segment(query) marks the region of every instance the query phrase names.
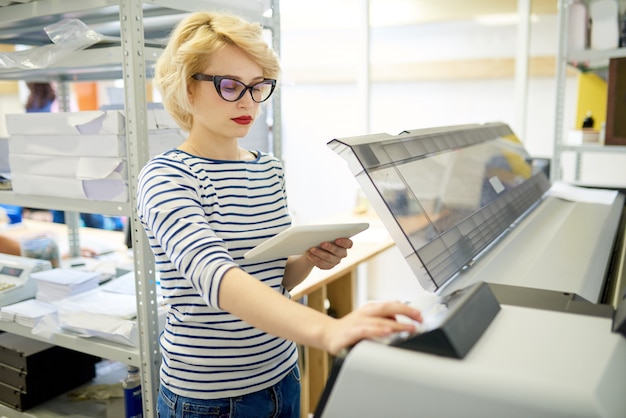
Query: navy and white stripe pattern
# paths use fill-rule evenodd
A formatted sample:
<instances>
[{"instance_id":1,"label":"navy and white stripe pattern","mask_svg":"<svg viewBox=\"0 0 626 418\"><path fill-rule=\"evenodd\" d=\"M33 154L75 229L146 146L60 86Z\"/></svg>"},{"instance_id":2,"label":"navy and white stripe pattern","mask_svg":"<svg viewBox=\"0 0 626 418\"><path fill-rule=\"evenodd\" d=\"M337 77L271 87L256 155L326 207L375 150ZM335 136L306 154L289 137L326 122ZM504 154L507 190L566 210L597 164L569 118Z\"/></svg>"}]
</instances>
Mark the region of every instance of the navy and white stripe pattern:
<instances>
[{"instance_id":1,"label":"navy and white stripe pattern","mask_svg":"<svg viewBox=\"0 0 626 418\"><path fill-rule=\"evenodd\" d=\"M162 354L161 381L171 391L183 396L205 399L226 398L254 392L271 386L281 380L297 362L297 349L295 343L267 334L219 308L218 291L222 278L229 269L239 267L286 297L290 294L281 286L286 258L265 262L249 263L242 258L245 252L291 225L287 205L283 167L277 159L261 152L255 161L223 161L200 158L179 150L171 150L152 159L140 172L138 183L138 215L145 228L150 246L154 254L164 297L168 305L167 322L160 340Z\"/></svg>"}]
</instances>

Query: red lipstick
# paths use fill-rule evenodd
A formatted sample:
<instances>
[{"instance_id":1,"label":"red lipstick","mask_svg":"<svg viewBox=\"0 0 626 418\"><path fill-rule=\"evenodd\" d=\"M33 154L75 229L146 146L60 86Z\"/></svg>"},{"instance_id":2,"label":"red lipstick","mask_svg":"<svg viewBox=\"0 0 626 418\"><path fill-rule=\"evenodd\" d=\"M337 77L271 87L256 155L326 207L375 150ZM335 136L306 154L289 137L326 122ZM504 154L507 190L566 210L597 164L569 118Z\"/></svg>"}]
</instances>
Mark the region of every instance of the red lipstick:
<instances>
[{"instance_id":1,"label":"red lipstick","mask_svg":"<svg viewBox=\"0 0 626 418\"><path fill-rule=\"evenodd\" d=\"M247 125L251 123L252 121L252 117L250 116L239 116L241 117L233 118L232 119L233 121L239 124L243 125Z\"/></svg>"}]
</instances>

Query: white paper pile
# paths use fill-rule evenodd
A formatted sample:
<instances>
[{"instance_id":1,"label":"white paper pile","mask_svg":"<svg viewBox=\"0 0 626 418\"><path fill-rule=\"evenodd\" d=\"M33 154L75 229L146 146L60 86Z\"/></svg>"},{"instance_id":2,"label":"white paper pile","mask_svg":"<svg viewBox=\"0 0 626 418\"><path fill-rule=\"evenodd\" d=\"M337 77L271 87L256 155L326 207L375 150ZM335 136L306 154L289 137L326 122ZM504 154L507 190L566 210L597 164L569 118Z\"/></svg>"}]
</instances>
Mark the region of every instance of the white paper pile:
<instances>
[{"instance_id":1,"label":"white paper pile","mask_svg":"<svg viewBox=\"0 0 626 418\"><path fill-rule=\"evenodd\" d=\"M53 302L58 308L60 312L81 315L95 314L104 315L126 319L134 319L137 314L137 303L135 295L107 292L101 287L76 295L71 296L64 299Z\"/></svg>"},{"instance_id":2,"label":"white paper pile","mask_svg":"<svg viewBox=\"0 0 626 418\"><path fill-rule=\"evenodd\" d=\"M34 299L30 299L0 308L0 320L4 321L15 322L21 325L29 327L35 327L40 320L46 315L56 313L56 307L48 303Z\"/></svg>"},{"instance_id":3,"label":"white paper pile","mask_svg":"<svg viewBox=\"0 0 626 418\"><path fill-rule=\"evenodd\" d=\"M134 274L132 272L111 280L96 289L58 301L54 302L58 310L59 324L63 330L75 333L83 337L95 337L122 344L136 347L139 343L139 332L136 319L137 309ZM157 302L159 329L163 329L165 321L165 308L161 306L162 298L157 287Z\"/></svg>"},{"instance_id":4,"label":"white paper pile","mask_svg":"<svg viewBox=\"0 0 626 418\"><path fill-rule=\"evenodd\" d=\"M48 113L31 113L6 115L7 130L9 134L9 159L14 193L23 194L123 202L128 200L128 180L126 162L126 132L124 112L117 110L93 111ZM149 109L147 114L149 153L152 156L177 146L184 141L184 135L164 109Z\"/></svg>"},{"instance_id":5,"label":"white paper pile","mask_svg":"<svg viewBox=\"0 0 626 418\"><path fill-rule=\"evenodd\" d=\"M92 290L98 287L99 283L100 273L73 269L58 268L39 272L32 273L31 278L35 280L37 284L37 290L36 299L45 302L55 301Z\"/></svg>"}]
</instances>

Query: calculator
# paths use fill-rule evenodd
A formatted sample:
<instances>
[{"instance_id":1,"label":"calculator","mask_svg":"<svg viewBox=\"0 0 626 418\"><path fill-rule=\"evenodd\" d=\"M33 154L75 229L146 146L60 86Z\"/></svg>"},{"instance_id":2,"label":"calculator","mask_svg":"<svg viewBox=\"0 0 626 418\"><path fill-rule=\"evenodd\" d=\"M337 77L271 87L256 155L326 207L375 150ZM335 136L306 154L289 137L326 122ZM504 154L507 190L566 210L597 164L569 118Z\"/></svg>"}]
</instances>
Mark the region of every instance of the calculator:
<instances>
[{"instance_id":1,"label":"calculator","mask_svg":"<svg viewBox=\"0 0 626 418\"><path fill-rule=\"evenodd\" d=\"M36 281L30 278L31 273L51 269L52 267L50 261L5 254L0 254L0 307L10 305L28 299L35 297L37 290Z\"/></svg>"}]
</instances>

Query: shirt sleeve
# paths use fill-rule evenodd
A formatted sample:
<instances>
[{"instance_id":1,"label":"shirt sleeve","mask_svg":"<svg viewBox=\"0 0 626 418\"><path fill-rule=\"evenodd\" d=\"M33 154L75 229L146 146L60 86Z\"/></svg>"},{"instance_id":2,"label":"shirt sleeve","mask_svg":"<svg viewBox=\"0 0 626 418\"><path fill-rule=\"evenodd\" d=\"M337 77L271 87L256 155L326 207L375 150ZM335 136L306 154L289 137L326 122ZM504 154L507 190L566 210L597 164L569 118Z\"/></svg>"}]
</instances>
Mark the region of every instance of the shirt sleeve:
<instances>
[{"instance_id":1,"label":"shirt sleeve","mask_svg":"<svg viewBox=\"0 0 626 418\"><path fill-rule=\"evenodd\" d=\"M199 184L194 174L182 163L155 159L148 163L139 175L137 197L138 215L151 242L152 249L156 256L160 255L169 260L183 277L187 279L210 308L219 309L219 287L222 279L227 271L238 266L229 253L225 243L213 231L206 219L199 193Z\"/></svg>"}]
</instances>

